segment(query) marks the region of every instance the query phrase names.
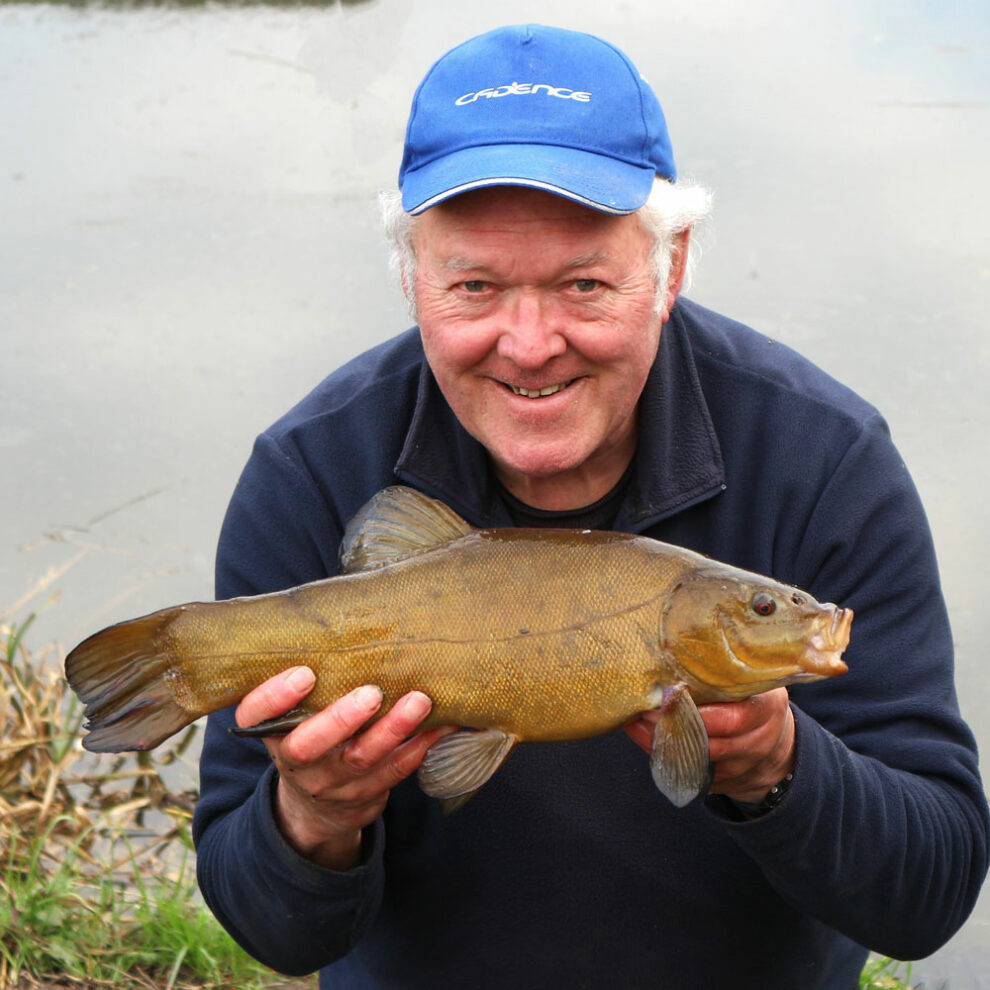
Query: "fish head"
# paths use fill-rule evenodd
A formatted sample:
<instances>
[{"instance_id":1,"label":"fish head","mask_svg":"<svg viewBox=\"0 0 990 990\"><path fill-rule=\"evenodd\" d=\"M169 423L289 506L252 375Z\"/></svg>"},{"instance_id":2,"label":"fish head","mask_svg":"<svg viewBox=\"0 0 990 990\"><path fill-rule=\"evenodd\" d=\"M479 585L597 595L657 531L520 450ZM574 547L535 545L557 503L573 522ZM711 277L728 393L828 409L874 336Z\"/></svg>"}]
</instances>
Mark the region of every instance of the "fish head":
<instances>
[{"instance_id":1,"label":"fish head","mask_svg":"<svg viewBox=\"0 0 990 990\"><path fill-rule=\"evenodd\" d=\"M694 572L676 585L660 618L660 646L676 662L699 700L729 700L747 697L779 686L819 680L844 673L848 668L841 656L848 644L853 610L820 603L804 591L746 572L714 565Z\"/></svg>"}]
</instances>

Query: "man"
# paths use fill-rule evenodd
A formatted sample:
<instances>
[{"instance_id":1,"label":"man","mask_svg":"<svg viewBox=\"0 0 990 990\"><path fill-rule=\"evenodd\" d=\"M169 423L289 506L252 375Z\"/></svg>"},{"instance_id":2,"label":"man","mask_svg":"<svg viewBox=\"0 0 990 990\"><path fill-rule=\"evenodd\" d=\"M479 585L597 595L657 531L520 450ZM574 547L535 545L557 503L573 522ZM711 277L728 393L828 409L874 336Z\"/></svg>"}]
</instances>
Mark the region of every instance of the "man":
<instances>
[{"instance_id":1,"label":"man","mask_svg":"<svg viewBox=\"0 0 990 990\"><path fill-rule=\"evenodd\" d=\"M201 889L218 917L249 950L276 969L303 974L323 966L320 985L348 987L854 987L868 948L903 958L928 954L950 937L971 910L987 868L988 817L971 734L960 718L952 683L951 643L927 526L915 492L877 411L790 351L679 297L693 225L708 209L704 193L678 186L663 111L626 56L596 37L528 25L492 31L439 59L415 94L400 177L402 208L387 206L403 280L420 325L341 368L259 439L232 501L219 545L217 590L220 597L271 591L334 573L343 527L372 494L400 482L443 500L475 525L566 525L642 532L799 586L857 611L847 676L806 688L778 689L744 702L703 706L715 775L709 796L676 810L654 788L642 748L649 749L650 713L614 735L575 743L524 746L469 804L447 819L409 778L444 728L417 734L431 700L413 691L362 733L383 700L374 684L357 689L281 738L245 742L226 732L286 713L310 691L314 675L300 663L208 723L196 824Z\"/></svg>"}]
</instances>

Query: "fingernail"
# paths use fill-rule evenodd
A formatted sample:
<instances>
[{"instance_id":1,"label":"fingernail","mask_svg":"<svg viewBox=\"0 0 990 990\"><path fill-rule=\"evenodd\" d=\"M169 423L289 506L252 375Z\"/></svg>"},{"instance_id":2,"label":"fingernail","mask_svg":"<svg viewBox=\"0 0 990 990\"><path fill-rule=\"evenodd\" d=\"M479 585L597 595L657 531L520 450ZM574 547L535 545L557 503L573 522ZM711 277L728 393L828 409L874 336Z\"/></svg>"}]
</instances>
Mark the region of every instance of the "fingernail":
<instances>
[{"instance_id":1,"label":"fingernail","mask_svg":"<svg viewBox=\"0 0 990 990\"><path fill-rule=\"evenodd\" d=\"M371 685L366 685L357 689L354 694L354 699L358 706L369 712L375 711L381 704L383 697L382 691L379 687Z\"/></svg>"},{"instance_id":2,"label":"fingernail","mask_svg":"<svg viewBox=\"0 0 990 990\"><path fill-rule=\"evenodd\" d=\"M411 718L418 719L424 717L430 710L432 706L432 702L427 696L420 693L416 693L409 696L406 701L404 707L404 714Z\"/></svg>"},{"instance_id":3,"label":"fingernail","mask_svg":"<svg viewBox=\"0 0 990 990\"><path fill-rule=\"evenodd\" d=\"M291 669L286 679L286 683L293 691L301 691L308 690L315 682L315 675L309 667L302 666Z\"/></svg>"}]
</instances>

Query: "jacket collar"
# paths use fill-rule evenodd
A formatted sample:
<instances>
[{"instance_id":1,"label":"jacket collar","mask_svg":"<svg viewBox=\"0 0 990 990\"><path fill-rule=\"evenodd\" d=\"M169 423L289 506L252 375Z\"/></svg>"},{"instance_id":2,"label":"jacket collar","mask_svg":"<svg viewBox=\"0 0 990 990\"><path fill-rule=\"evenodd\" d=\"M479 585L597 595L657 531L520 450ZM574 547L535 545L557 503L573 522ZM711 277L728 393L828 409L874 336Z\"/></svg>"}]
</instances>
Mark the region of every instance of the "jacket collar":
<instances>
[{"instance_id":1,"label":"jacket collar","mask_svg":"<svg viewBox=\"0 0 990 990\"><path fill-rule=\"evenodd\" d=\"M679 300L663 330L657 356L640 399L640 432L634 474L614 528L639 533L660 520L719 493L725 486L721 452L697 372L689 340L691 304ZM498 497L486 451L457 421L424 359L421 369L415 408L395 473L404 481L445 502L472 523L484 527L512 524L506 508Z\"/></svg>"}]
</instances>

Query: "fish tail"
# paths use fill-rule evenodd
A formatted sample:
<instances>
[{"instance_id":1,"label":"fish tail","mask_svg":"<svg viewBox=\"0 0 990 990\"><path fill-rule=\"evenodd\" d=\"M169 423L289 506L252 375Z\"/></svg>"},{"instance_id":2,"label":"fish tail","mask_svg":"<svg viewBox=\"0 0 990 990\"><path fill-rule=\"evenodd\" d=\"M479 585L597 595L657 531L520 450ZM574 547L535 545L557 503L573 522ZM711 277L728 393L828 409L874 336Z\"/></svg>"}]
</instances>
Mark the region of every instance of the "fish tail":
<instances>
[{"instance_id":1,"label":"fish tail","mask_svg":"<svg viewBox=\"0 0 990 990\"><path fill-rule=\"evenodd\" d=\"M189 711L177 701L171 688L178 662L167 635L167 628L183 609L179 606L115 625L90 636L69 653L65 662L66 679L85 706L87 736L83 740L83 747L94 752L115 752L151 749L196 719L202 713Z\"/></svg>"}]
</instances>

